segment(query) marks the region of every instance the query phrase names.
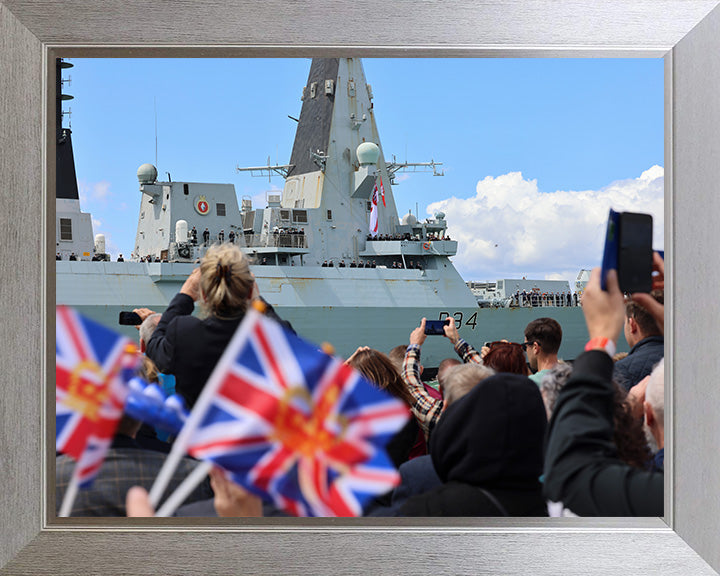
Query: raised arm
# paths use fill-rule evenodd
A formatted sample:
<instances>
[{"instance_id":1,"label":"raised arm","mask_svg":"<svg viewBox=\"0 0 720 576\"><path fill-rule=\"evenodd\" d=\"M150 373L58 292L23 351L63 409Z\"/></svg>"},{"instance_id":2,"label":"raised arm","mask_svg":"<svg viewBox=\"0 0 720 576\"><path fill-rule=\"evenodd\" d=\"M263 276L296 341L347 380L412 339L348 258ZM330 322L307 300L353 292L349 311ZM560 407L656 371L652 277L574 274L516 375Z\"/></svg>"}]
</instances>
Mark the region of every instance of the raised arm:
<instances>
[{"instance_id":1,"label":"raised arm","mask_svg":"<svg viewBox=\"0 0 720 576\"><path fill-rule=\"evenodd\" d=\"M456 326L454 317L450 316L448 319L449 323L443 328L445 337L449 339L453 346L456 353L460 356L464 363L471 363L482 364L481 355L468 343L461 338L460 337Z\"/></svg>"},{"instance_id":2,"label":"raised arm","mask_svg":"<svg viewBox=\"0 0 720 576\"><path fill-rule=\"evenodd\" d=\"M191 315L194 309L194 301L200 298L200 268L195 268L184 284L180 291L171 301L167 309L163 313L157 326L150 339L146 344L146 354L157 366L163 373L174 374L174 344L175 340L173 328L171 322L175 317Z\"/></svg>"},{"instance_id":3,"label":"raised arm","mask_svg":"<svg viewBox=\"0 0 720 576\"><path fill-rule=\"evenodd\" d=\"M423 318L419 327L415 328L410 335L410 343L407 349L402 368L402 378L413 399L412 411L424 433L427 440L432 429L441 415L443 405L443 401L430 396L423 384L420 377L420 361L421 347L426 338L425 331L426 318Z\"/></svg>"},{"instance_id":4,"label":"raised arm","mask_svg":"<svg viewBox=\"0 0 720 576\"><path fill-rule=\"evenodd\" d=\"M613 363L608 351L613 349L624 323L624 300L619 288L615 271L608 273L608 291L604 292L600 287L600 268L595 268L583 296L582 306L590 336L589 349L575 360L571 377L559 395L549 428L544 475L544 496L552 501L559 502L578 515L597 516L663 516L663 473L637 470L618 460L613 439L613 392L612 381Z\"/></svg>"}]
</instances>

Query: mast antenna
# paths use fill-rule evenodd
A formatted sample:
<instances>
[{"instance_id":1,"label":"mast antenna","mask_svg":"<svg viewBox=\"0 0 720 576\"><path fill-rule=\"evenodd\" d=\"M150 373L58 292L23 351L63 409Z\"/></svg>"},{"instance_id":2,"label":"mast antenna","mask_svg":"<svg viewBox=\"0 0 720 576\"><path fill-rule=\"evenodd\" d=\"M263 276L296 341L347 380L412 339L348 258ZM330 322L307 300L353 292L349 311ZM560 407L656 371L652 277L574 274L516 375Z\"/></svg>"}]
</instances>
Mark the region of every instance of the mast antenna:
<instances>
[{"instance_id":1,"label":"mast antenna","mask_svg":"<svg viewBox=\"0 0 720 576\"><path fill-rule=\"evenodd\" d=\"M157 169L158 163L158 140L157 117L157 113L156 96L154 96L154 113L155 135L155 166Z\"/></svg>"}]
</instances>

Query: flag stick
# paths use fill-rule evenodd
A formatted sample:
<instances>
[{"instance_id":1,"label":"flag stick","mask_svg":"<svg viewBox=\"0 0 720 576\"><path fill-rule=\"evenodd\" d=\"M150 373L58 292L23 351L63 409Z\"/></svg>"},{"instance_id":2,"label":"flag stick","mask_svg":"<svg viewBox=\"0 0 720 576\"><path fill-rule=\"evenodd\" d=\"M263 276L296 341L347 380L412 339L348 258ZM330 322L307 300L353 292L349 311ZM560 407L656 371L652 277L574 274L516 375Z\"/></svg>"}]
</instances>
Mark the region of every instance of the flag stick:
<instances>
[{"instance_id":1,"label":"flag stick","mask_svg":"<svg viewBox=\"0 0 720 576\"><path fill-rule=\"evenodd\" d=\"M157 508L158 504L168 485L180 461L184 457L185 451L185 442L181 443L179 436L173 444L171 451L165 461L153 485L149 494L149 500L153 508Z\"/></svg>"},{"instance_id":2,"label":"flag stick","mask_svg":"<svg viewBox=\"0 0 720 576\"><path fill-rule=\"evenodd\" d=\"M171 517L177 509L187 498L190 494L204 479L207 476L213 465L211 462L203 461L198 464L190 475L187 476L184 480L164 503L160 509L155 514L156 517Z\"/></svg>"},{"instance_id":3,"label":"flag stick","mask_svg":"<svg viewBox=\"0 0 720 576\"><path fill-rule=\"evenodd\" d=\"M78 469L79 463L76 463L68 486L66 490L60 510L57 517L67 517L70 515L74 501L77 495L79 483Z\"/></svg>"}]
</instances>

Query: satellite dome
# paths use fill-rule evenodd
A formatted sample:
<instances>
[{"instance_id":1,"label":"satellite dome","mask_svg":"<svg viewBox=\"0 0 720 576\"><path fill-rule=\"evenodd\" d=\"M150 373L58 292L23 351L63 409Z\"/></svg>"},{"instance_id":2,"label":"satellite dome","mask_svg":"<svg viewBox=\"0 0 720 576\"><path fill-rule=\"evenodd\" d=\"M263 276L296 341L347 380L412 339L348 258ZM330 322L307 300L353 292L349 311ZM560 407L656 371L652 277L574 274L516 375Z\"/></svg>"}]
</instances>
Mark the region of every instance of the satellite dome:
<instances>
[{"instance_id":1,"label":"satellite dome","mask_svg":"<svg viewBox=\"0 0 720 576\"><path fill-rule=\"evenodd\" d=\"M101 254L105 253L106 244L105 235L101 233L95 235L94 240L94 245L96 253Z\"/></svg>"},{"instance_id":2,"label":"satellite dome","mask_svg":"<svg viewBox=\"0 0 720 576\"><path fill-rule=\"evenodd\" d=\"M446 215L445 214L444 212L438 212L435 214L435 218L438 220L444 220Z\"/></svg>"},{"instance_id":3,"label":"satellite dome","mask_svg":"<svg viewBox=\"0 0 720 576\"><path fill-rule=\"evenodd\" d=\"M157 177L157 169L152 164L146 163L140 166L137 171L137 177L140 184L152 184L156 181Z\"/></svg>"},{"instance_id":4,"label":"satellite dome","mask_svg":"<svg viewBox=\"0 0 720 576\"><path fill-rule=\"evenodd\" d=\"M358 160L361 165L368 164L377 164L380 153L379 147L375 144L371 142L363 142L357 147L356 152Z\"/></svg>"},{"instance_id":5,"label":"satellite dome","mask_svg":"<svg viewBox=\"0 0 720 576\"><path fill-rule=\"evenodd\" d=\"M415 226L417 223L417 218L410 212L409 212L403 216L402 220L402 224L404 225Z\"/></svg>"}]
</instances>

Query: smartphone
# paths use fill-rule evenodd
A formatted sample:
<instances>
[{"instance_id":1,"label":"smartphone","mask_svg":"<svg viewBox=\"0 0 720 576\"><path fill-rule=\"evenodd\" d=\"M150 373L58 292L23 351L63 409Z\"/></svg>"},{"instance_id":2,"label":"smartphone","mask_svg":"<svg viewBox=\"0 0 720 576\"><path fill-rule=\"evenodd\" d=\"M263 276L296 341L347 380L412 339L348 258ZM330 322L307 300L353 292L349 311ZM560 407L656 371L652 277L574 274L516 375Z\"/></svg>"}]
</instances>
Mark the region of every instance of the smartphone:
<instances>
[{"instance_id":1,"label":"smartphone","mask_svg":"<svg viewBox=\"0 0 720 576\"><path fill-rule=\"evenodd\" d=\"M611 209L608 220L601 276L601 286L603 290L607 290L606 279L607 272L611 269L617 269L619 285L622 292L630 293L635 292L650 292L652 285L652 233L653 225L652 216L648 214L626 212L618 213Z\"/></svg>"},{"instance_id":2,"label":"smartphone","mask_svg":"<svg viewBox=\"0 0 720 576\"><path fill-rule=\"evenodd\" d=\"M129 325L134 326L142 324L142 319L136 312L119 311L119 325Z\"/></svg>"},{"instance_id":3,"label":"smartphone","mask_svg":"<svg viewBox=\"0 0 720 576\"><path fill-rule=\"evenodd\" d=\"M426 320L425 329L425 335L444 335L444 326L449 325L449 318L444 320Z\"/></svg>"}]
</instances>

